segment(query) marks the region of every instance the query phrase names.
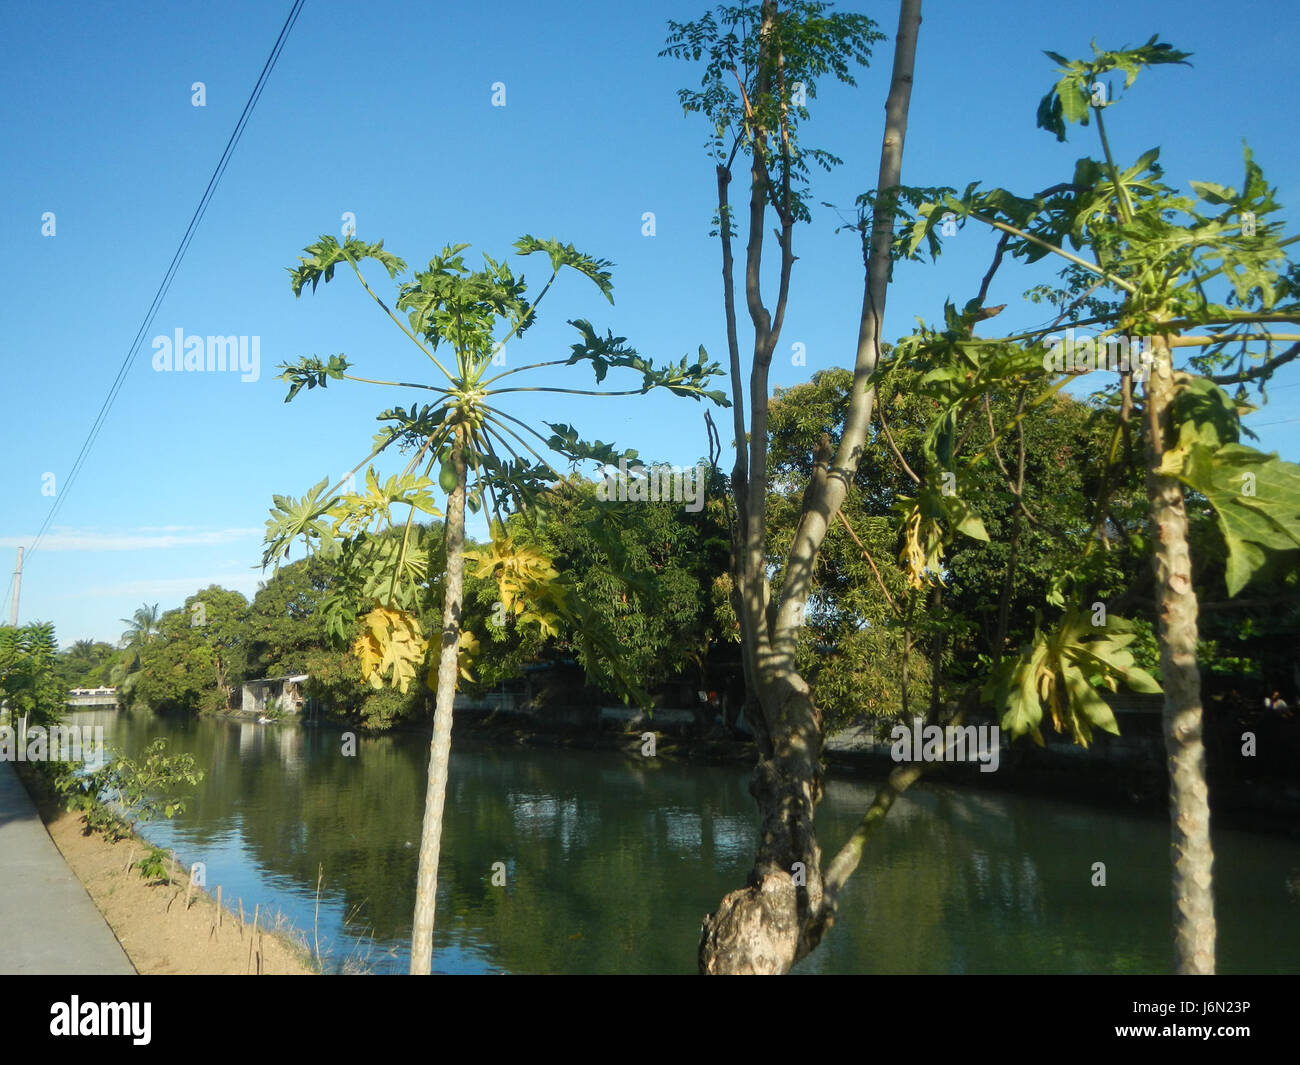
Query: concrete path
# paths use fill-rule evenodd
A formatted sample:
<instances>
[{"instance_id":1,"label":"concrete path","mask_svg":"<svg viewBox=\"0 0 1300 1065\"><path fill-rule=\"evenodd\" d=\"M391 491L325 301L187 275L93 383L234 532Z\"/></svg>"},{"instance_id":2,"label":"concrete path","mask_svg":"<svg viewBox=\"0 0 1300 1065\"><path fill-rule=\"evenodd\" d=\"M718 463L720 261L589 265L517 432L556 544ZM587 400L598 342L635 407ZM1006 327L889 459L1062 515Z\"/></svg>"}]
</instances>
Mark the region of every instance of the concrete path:
<instances>
[{"instance_id":1,"label":"concrete path","mask_svg":"<svg viewBox=\"0 0 1300 1065\"><path fill-rule=\"evenodd\" d=\"M67 975L133 975L135 971L107 923L72 872L47 831L11 764L0 760L0 974Z\"/></svg>"}]
</instances>

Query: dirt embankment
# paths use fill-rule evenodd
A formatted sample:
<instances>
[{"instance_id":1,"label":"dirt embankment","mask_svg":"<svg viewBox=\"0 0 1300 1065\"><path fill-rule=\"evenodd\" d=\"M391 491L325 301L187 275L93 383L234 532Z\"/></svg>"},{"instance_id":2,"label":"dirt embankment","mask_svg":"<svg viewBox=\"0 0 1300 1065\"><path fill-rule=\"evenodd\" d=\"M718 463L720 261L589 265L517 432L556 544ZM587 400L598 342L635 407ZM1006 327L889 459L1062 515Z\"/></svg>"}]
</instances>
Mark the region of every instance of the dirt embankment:
<instances>
[{"instance_id":1,"label":"dirt embankment","mask_svg":"<svg viewBox=\"0 0 1300 1065\"><path fill-rule=\"evenodd\" d=\"M308 975L316 972L304 937L277 913L256 912L257 926L254 932L254 912L245 912L245 921L198 888L189 888L185 869L173 870L172 879L147 882L134 865L149 853L149 845L136 838L110 843L98 834L85 835L83 816L66 812L28 779L27 783L52 839L110 926L139 974L219 974Z\"/></svg>"}]
</instances>

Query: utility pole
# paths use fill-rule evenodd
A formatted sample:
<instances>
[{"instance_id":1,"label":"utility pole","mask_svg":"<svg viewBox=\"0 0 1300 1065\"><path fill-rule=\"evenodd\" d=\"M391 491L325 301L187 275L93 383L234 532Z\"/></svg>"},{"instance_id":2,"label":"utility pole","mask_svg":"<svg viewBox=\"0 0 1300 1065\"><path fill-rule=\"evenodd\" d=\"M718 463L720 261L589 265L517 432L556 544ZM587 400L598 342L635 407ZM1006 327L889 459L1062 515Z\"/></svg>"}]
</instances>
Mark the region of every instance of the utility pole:
<instances>
[{"instance_id":1,"label":"utility pole","mask_svg":"<svg viewBox=\"0 0 1300 1065\"><path fill-rule=\"evenodd\" d=\"M17 562L14 577L14 585L10 613L10 627L17 627L22 573L23 554L24 548L20 546L17 549Z\"/></svg>"}]
</instances>

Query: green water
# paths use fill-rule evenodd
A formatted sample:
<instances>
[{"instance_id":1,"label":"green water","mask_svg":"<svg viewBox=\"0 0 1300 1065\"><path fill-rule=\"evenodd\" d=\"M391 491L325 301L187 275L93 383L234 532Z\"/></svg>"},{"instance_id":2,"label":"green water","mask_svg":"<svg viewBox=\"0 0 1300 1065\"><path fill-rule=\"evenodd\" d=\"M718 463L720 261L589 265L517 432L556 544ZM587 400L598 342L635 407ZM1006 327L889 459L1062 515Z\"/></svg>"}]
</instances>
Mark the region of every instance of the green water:
<instances>
[{"instance_id":1,"label":"green water","mask_svg":"<svg viewBox=\"0 0 1300 1065\"><path fill-rule=\"evenodd\" d=\"M453 747L438 895L435 970L445 972L576 973L692 973L700 918L748 874L756 816L744 769L674 765L602 753L482 748L460 735ZM836 929L800 971L835 973L976 973L1169 972L1168 827L1160 817L957 787L926 786L897 803L846 892ZM102 724L110 751L137 753L155 736L169 737L172 750L193 752L207 773L184 814L144 833L188 863L204 862L210 893L220 884L227 904L283 915L319 945L329 971L403 972L406 966L429 743L423 734L358 739L356 757L344 757L338 728L191 720L90 711L72 715L74 724ZM1300 972L1300 841L1224 829L1215 832L1220 972ZM870 781L830 781L819 819L822 847L828 851L842 842L875 793ZM1106 863L1106 887L1092 887L1094 862ZM493 887L493 863L504 863L507 884Z\"/></svg>"}]
</instances>

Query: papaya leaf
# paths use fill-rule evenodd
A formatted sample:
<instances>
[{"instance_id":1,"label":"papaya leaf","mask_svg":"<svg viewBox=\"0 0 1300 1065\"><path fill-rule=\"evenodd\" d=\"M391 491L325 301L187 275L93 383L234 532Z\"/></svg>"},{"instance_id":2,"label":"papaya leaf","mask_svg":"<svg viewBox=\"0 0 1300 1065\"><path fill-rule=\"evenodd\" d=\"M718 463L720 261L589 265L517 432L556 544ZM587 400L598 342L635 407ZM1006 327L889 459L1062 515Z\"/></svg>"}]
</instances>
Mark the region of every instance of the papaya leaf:
<instances>
[{"instance_id":1,"label":"papaya leaf","mask_svg":"<svg viewBox=\"0 0 1300 1065\"><path fill-rule=\"evenodd\" d=\"M1046 707L1058 732L1069 732L1076 743L1087 747L1096 728L1118 736L1120 730L1110 707L1098 692L1098 684L1114 692L1121 682L1134 691L1153 694L1161 691L1152 676L1134 664L1133 655L1125 649L1135 638L1131 621L1111 615L1105 626L1095 626L1075 608L1070 608L1052 631L1036 630L1030 645L1017 656L1004 659L984 687L984 698L1002 711L1001 725L1015 737L1028 734L1042 746L1041 724Z\"/></svg>"},{"instance_id":2,"label":"papaya leaf","mask_svg":"<svg viewBox=\"0 0 1300 1065\"><path fill-rule=\"evenodd\" d=\"M1186 485L1204 496L1214 509L1228 552L1225 578L1229 597L1234 596L1266 565L1266 552L1300 549L1300 466L1241 444L1226 444L1216 450L1199 443L1167 453L1160 472L1178 477Z\"/></svg>"}]
</instances>

